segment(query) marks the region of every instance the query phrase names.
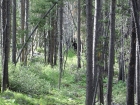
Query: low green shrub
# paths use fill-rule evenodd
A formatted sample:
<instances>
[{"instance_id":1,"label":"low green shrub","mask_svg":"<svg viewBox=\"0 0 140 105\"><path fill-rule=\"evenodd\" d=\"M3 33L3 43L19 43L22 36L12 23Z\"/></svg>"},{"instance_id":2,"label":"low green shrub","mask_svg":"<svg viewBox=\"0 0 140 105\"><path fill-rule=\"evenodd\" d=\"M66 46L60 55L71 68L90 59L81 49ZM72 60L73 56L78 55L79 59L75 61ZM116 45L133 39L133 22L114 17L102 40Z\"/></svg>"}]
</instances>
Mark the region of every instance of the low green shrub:
<instances>
[{"instance_id":1,"label":"low green shrub","mask_svg":"<svg viewBox=\"0 0 140 105\"><path fill-rule=\"evenodd\" d=\"M114 84L113 87L113 93L112 91L113 97L113 102L116 103L117 103L121 105L125 105L126 101L126 83L122 81L118 81L120 82Z\"/></svg>"},{"instance_id":2,"label":"low green shrub","mask_svg":"<svg viewBox=\"0 0 140 105\"><path fill-rule=\"evenodd\" d=\"M17 69L11 70L10 77L10 89L16 91L17 91L28 94L32 95L37 94L37 95L41 94L45 94L49 92L50 87L50 83L48 82L44 79L40 79L39 76L30 71L30 68L24 67L23 66Z\"/></svg>"}]
</instances>

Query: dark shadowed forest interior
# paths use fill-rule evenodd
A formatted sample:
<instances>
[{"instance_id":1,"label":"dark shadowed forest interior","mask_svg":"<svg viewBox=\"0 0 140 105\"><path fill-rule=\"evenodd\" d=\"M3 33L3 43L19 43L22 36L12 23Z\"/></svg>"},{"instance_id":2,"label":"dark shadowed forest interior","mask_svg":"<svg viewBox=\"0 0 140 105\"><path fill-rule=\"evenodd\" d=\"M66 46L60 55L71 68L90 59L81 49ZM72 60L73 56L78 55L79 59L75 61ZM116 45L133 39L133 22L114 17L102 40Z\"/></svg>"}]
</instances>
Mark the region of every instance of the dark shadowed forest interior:
<instances>
[{"instance_id":1,"label":"dark shadowed forest interior","mask_svg":"<svg viewBox=\"0 0 140 105\"><path fill-rule=\"evenodd\" d=\"M0 0L0 60L1 58L0 67L0 105L140 105L140 30L140 0Z\"/></svg>"}]
</instances>

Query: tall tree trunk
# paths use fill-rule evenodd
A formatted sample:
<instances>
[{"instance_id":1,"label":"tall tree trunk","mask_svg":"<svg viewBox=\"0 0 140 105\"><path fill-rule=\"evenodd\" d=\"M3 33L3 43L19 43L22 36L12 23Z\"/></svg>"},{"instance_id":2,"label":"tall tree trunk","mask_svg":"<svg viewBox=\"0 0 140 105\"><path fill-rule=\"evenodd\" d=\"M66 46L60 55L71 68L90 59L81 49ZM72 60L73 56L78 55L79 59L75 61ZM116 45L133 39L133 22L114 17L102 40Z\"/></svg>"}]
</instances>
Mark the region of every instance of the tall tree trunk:
<instances>
[{"instance_id":1,"label":"tall tree trunk","mask_svg":"<svg viewBox=\"0 0 140 105\"><path fill-rule=\"evenodd\" d=\"M44 61L46 64L46 58L47 54L46 49L47 45L46 41L47 41L45 29L44 30Z\"/></svg>"},{"instance_id":2,"label":"tall tree trunk","mask_svg":"<svg viewBox=\"0 0 140 105\"><path fill-rule=\"evenodd\" d=\"M3 46L2 53L2 83L1 90L2 92L6 90L9 86L8 70L8 66L9 52L10 32L10 14L11 16L10 9L11 4L10 6L10 0L3 0L2 3L2 26L3 34L2 32L3 38L3 43L2 48Z\"/></svg>"},{"instance_id":3,"label":"tall tree trunk","mask_svg":"<svg viewBox=\"0 0 140 105\"><path fill-rule=\"evenodd\" d=\"M118 80L126 81L125 80L124 67L124 33L123 31L124 27L123 26L124 22L123 24L124 19L123 18L123 13L122 16L122 27L120 31L122 32L120 32L121 34L121 50L119 60L119 67L120 65L119 70L119 75ZM123 2L122 3L123 5Z\"/></svg>"},{"instance_id":4,"label":"tall tree trunk","mask_svg":"<svg viewBox=\"0 0 140 105\"><path fill-rule=\"evenodd\" d=\"M63 25L63 0L62 0L60 5L59 12L59 16L60 14L59 19L60 19L59 22L60 20L59 26L60 24L59 29L59 68L60 72L59 79L59 90L61 86L61 81L63 69L63 61L62 48L62 43L63 29L62 30L63 26L62 23Z\"/></svg>"},{"instance_id":5,"label":"tall tree trunk","mask_svg":"<svg viewBox=\"0 0 140 105\"><path fill-rule=\"evenodd\" d=\"M128 73L127 88L127 105L134 105L134 84L135 70L135 61L136 55L135 57L136 53L136 32L134 20L131 22L133 22L132 25L132 31L131 40L131 44L130 59L129 68Z\"/></svg>"},{"instance_id":6,"label":"tall tree trunk","mask_svg":"<svg viewBox=\"0 0 140 105\"><path fill-rule=\"evenodd\" d=\"M107 76L108 70L108 53L107 54L106 49L108 51L108 42L109 42L107 38L108 38L109 27L110 25L109 18L109 14L108 16L109 12L109 7L110 3L109 5L109 0L104 0L103 3L105 5L104 18L106 18L106 22L104 24L104 35L105 39L103 43L104 45L103 51L104 55L104 59L103 57L104 61L104 69L103 74L104 72L105 76Z\"/></svg>"},{"instance_id":7,"label":"tall tree trunk","mask_svg":"<svg viewBox=\"0 0 140 105\"><path fill-rule=\"evenodd\" d=\"M137 51L136 49L138 57L137 58L137 63L136 76L136 103L139 105L140 105L140 76L139 78L140 74L140 55L139 51L140 53L139 45L137 42ZM138 6L138 12L139 14L140 10L139 4L140 6L140 0L137 0ZM139 36L140 33L139 32L140 30L140 28L138 32L137 30ZM139 22L140 20L140 14L138 18L139 18ZM137 41L138 43L138 39L137 37Z\"/></svg>"},{"instance_id":8,"label":"tall tree trunk","mask_svg":"<svg viewBox=\"0 0 140 105\"><path fill-rule=\"evenodd\" d=\"M136 33L138 40L138 44L140 45L140 31L139 20L140 22L139 17L139 12L140 8L138 4L139 4L139 0L132 0L132 6L134 19L135 24L136 28ZM140 50L140 46L139 47Z\"/></svg>"},{"instance_id":9,"label":"tall tree trunk","mask_svg":"<svg viewBox=\"0 0 140 105\"><path fill-rule=\"evenodd\" d=\"M21 45L25 44L24 43L24 33L25 29L24 31L25 21L25 0L21 0L21 31L22 29L21 38ZM26 50L23 50L21 56L21 62L24 62L25 53L23 52Z\"/></svg>"},{"instance_id":10,"label":"tall tree trunk","mask_svg":"<svg viewBox=\"0 0 140 105\"><path fill-rule=\"evenodd\" d=\"M50 39L51 35L51 31L49 29L48 32L48 56L47 61L49 65L50 63L50 56L51 52L50 51L51 43Z\"/></svg>"},{"instance_id":11,"label":"tall tree trunk","mask_svg":"<svg viewBox=\"0 0 140 105\"><path fill-rule=\"evenodd\" d=\"M112 99L112 86L113 78L113 74L114 68L113 70L114 60L114 45L115 31L115 12L116 0L111 0L111 6L110 21L110 33L109 48L109 60L108 73L108 77L107 92L107 99L106 103L107 105L111 105Z\"/></svg>"},{"instance_id":12,"label":"tall tree trunk","mask_svg":"<svg viewBox=\"0 0 140 105\"><path fill-rule=\"evenodd\" d=\"M136 32L136 38L138 42L138 47L139 45L138 50L139 52L140 50L140 28L139 24L140 20L140 14L139 16L140 9L139 4L140 6L140 0L131 0L132 2L133 15L135 24ZM139 90L140 86L139 80L140 82L139 77L139 72L140 72L138 68L136 70L137 74L136 75L136 103L139 105L140 105L140 88ZM139 58L136 59L139 60L140 58L140 51L138 55ZM138 61L137 64L138 65L139 65Z\"/></svg>"},{"instance_id":13,"label":"tall tree trunk","mask_svg":"<svg viewBox=\"0 0 140 105\"><path fill-rule=\"evenodd\" d=\"M86 105L92 105L93 99L93 76L92 67L93 69L92 64L92 56L93 52L92 54L93 50L92 52L93 46L93 22L92 15L93 17L92 12L92 5L93 7L92 2L92 0L86 0L86 19L87 33L86 31L87 35L87 42L86 40L87 44L87 54L86 52L87 57L86 62L87 62L86 69L87 73L86 78L86 86L87 84L86 89Z\"/></svg>"},{"instance_id":14,"label":"tall tree trunk","mask_svg":"<svg viewBox=\"0 0 140 105\"><path fill-rule=\"evenodd\" d=\"M26 0L25 2L26 6L25 10L26 8L26 14L25 18L27 18L25 20L26 24L25 22L26 28L25 26L26 30L26 41L27 39L29 36L28 37L29 31L29 23L28 25L29 17L29 0ZM27 65L27 61L28 57L27 54L28 56L28 43L25 48L25 59L24 64Z\"/></svg>"},{"instance_id":15,"label":"tall tree trunk","mask_svg":"<svg viewBox=\"0 0 140 105\"><path fill-rule=\"evenodd\" d=\"M12 25L13 29L12 42L12 61L15 65L16 63L16 0L13 0L13 6L12 4L13 12L13 27Z\"/></svg>"},{"instance_id":16,"label":"tall tree trunk","mask_svg":"<svg viewBox=\"0 0 140 105\"><path fill-rule=\"evenodd\" d=\"M78 68L81 68L81 45L80 34L80 30L81 24L80 26L81 22L81 16L80 18L81 12L81 2L80 1L82 0L78 0L78 29L77 42L78 47L77 48L77 53L78 61L77 62L78 66L77 64Z\"/></svg>"},{"instance_id":17,"label":"tall tree trunk","mask_svg":"<svg viewBox=\"0 0 140 105\"><path fill-rule=\"evenodd\" d=\"M57 65L57 59L58 47L58 34L57 25L57 21L55 21L55 28L54 26L55 30L55 32L54 36L55 34L54 39L55 37L54 42L54 65Z\"/></svg>"},{"instance_id":18,"label":"tall tree trunk","mask_svg":"<svg viewBox=\"0 0 140 105\"><path fill-rule=\"evenodd\" d=\"M139 57L140 59L139 51L138 40L135 42L137 42L136 45L136 72L135 77L136 75L136 81L135 79L136 83L136 103L139 105L140 105L140 76L139 78L140 74L139 68L140 66L140 61Z\"/></svg>"},{"instance_id":19,"label":"tall tree trunk","mask_svg":"<svg viewBox=\"0 0 140 105\"><path fill-rule=\"evenodd\" d=\"M52 68L54 64L54 58L53 60L54 56L54 36L55 32L53 31L55 31L54 27L55 23L55 18L54 17L55 13L53 9L51 19L51 26L52 28L50 38L50 43L51 41L50 46L50 64Z\"/></svg>"},{"instance_id":20,"label":"tall tree trunk","mask_svg":"<svg viewBox=\"0 0 140 105\"><path fill-rule=\"evenodd\" d=\"M100 43L99 42L99 38L101 35L101 25L100 27L101 23L100 25L101 13L101 0L95 0L95 7L94 20L94 24L93 39L93 93L94 91L93 95L94 93L93 102L92 104L95 105L96 93L95 89L96 91L97 89L95 88L97 88L95 84L99 84L97 82L98 80L97 75L100 70L99 71L97 70L101 68L100 67L99 63L101 59L101 51L99 50L101 47Z\"/></svg>"}]
</instances>

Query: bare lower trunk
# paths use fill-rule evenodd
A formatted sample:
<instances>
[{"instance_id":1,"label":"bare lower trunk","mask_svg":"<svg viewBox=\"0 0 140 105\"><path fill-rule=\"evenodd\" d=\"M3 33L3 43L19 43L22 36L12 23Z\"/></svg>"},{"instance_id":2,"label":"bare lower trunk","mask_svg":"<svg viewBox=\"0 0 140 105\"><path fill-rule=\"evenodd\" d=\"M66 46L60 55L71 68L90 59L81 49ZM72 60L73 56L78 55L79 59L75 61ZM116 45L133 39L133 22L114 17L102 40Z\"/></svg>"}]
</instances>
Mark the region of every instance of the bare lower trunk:
<instances>
[{"instance_id":1,"label":"bare lower trunk","mask_svg":"<svg viewBox=\"0 0 140 105\"><path fill-rule=\"evenodd\" d=\"M93 26L92 11L92 0L86 0L86 16L88 17L86 17L87 33L87 42L86 40L87 44L87 64L86 69L87 73L86 78L86 86L87 84L86 89L86 105L92 105L93 99L93 80L92 65L92 57L93 41L93 34L92 36L93 32Z\"/></svg>"},{"instance_id":2,"label":"bare lower trunk","mask_svg":"<svg viewBox=\"0 0 140 105\"><path fill-rule=\"evenodd\" d=\"M108 77L107 92L107 99L106 103L107 105L111 105L112 99L112 88L113 78L113 74L114 68L113 70L114 62L114 45L115 31L115 12L116 0L111 0L111 6L110 21L110 32L109 47L109 60L108 73Z\"/></svg>"},{"instance_id":3,"label":"bare lower trunk","mask_svg":"<svg viewBox=\"0 0 140 105\"><path fill-rule=\"evenodd\" d=\"M60 11L59 12L60 16L59 17L60 21L59 26L60 24L59 29L60 29L59 32L59 72L60 70L59 79L59 90L61 86L61 81L63 69L63 61L62 48L62 41L63 31L62 27L63 29L62 25L63 27L62 23L63 25L63 0L61 2Z\"/></svg>"},{"instance_id":4,"label":"bare lower trunk","mask_svg":"<svg viewBox=\"0 0 140 105\"><path fill-rule=\"evenodd\" d=\"M8 66L9 52L10 32L10 15L11 17L10 8L10 0L4 0L2 3L2 29L6 31L3 31L2 35L3 35L2 51L2 77L1 90L2 92L6 90L9 86L9 82L8 71Z\"/></svg>"},{"instance_id":5,"label":"bare lower trunk","mask_svg":"<svg viewBox=\"0 0 140 105\"><path fill-rule=\"evenodd\" d=\"M134 84L135 70L135 60L136 56L135 58L136 51L135 53L136 43L136 32L134 20L133 21L132 31L131 40L131 45L130 60L128 73L127 88L127 105L134 105Z\"/></svg>"}]
</instances>

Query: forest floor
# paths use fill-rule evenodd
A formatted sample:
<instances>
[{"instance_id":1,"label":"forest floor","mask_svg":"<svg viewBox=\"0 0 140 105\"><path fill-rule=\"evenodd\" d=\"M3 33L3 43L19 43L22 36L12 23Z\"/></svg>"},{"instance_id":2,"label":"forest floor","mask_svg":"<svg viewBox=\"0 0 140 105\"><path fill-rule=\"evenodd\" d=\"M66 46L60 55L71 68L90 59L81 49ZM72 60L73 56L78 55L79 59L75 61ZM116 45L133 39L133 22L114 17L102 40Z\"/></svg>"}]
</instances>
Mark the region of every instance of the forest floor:
<instances>
[{"instance_id":1,"label":"forest floor","mask_svg":"<svg viewBox=\"0 0 140 105\"><path fill-rule=\"evenodd\" d=\"M29 61L28 66L22 66L19 62L16 67L12 64L13 63L9 64L9 80L10 86L9 90L5 91L5 92L0 94L0 105L85 105L86 89L86 74L85 61L86 60L82 59L82 67L81 69L77 69L77 64L76 66L77 59L76 54L72 51L71 50L68 54L67 63L66 61L65 67L61 81L61 87L60 89L58 88L59 84L59 67L55 65L52 69L50 65L44 64L43 57L38 56L31 59L33 60ZM114 78L113 95L113 103L118 103L118 105L125 105L126 99L126 87L124 82L115 82L117 77L116 78ZM104 81L104 94L106 94L106 88L107 78L104 78L103 83ZM117 75L116 71L114 75Z\"/></svg>"}]
</instances>

